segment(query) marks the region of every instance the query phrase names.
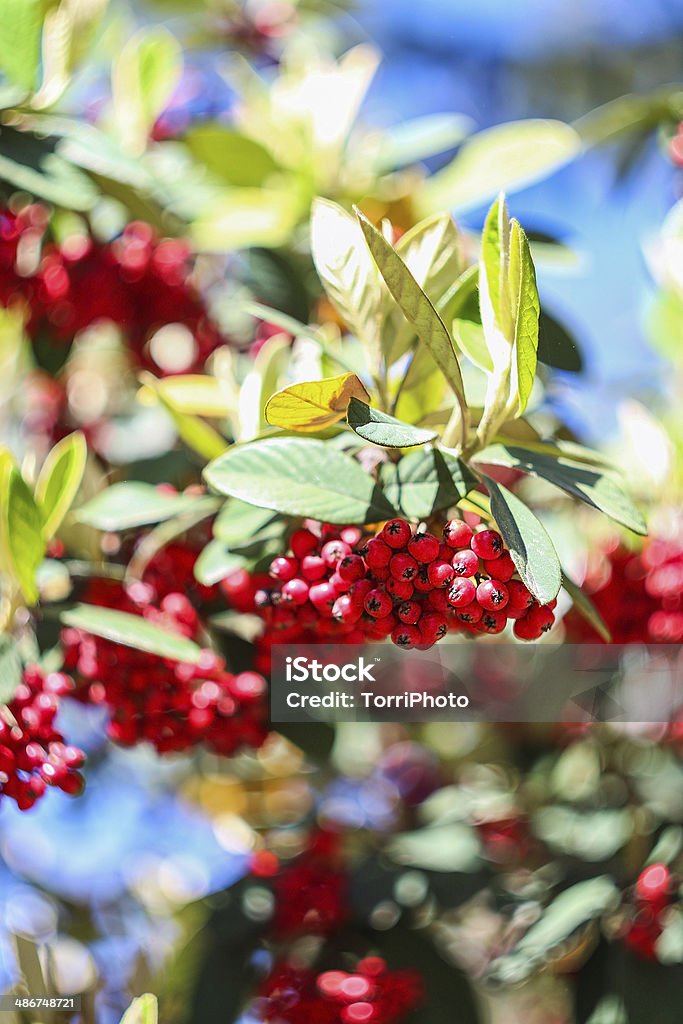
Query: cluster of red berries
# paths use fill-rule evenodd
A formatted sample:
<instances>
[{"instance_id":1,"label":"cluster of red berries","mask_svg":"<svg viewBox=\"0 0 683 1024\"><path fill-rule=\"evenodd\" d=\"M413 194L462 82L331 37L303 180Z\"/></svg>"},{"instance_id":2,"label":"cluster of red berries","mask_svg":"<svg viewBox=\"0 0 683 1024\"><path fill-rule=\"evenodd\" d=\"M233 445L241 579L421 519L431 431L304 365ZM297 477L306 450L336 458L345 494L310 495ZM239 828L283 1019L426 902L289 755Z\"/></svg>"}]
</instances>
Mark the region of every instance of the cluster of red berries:
<instances>
[{"instance_id":1,"label":"cluster of red berries","mask_svg":"<svg viewBox=\"0 0 683 1024\"><path fill-rule=\"evenodd\" d=\"M341 639L350 644L390 637L395 644L406 649L433 645L451 630L496 634L503 631L509 618L515 620L514 633L521 640L536 640L554 624L554 603L540 607L522 581L515 577L515 566L497 530L485 529L475 532L464 520L451 520L444 525L441 540L429 532L415 532L407 521L393 518L372 538L366 539L359 528L309 522L290 537L290 553L273 559L270 568L271 585L254 591L253 603L266 622L268 640L282 642ZM229 578L223 592L245 599L253 589L244 573L238 586Z\"/></svg>"},{"instance_id":2,"label":"cluster of red berries","mask_svg":"<svg viewBox=\"0 0 683 1024\"><path fill-rule=\"evenodd\" d=\"M258 851L252 858L251 873L258 877L272 877L275 902L275 912L271 927L275 939L289 938L303 934L328 935L342 926L348 919L348 879L342 865L342 854L339 834L322 829L315 831L304 850L288 864L282 867L277 856L268 850Z\"/></svg>"},{"instance_id":3,"label":"cluster of red berries","mask_svg":"<svg viewBox=\"0 0 683 1024\"><path fill-rule=\"evenodd\" d=\"M654 959L656 955L656 944L662 932L662 916L672 902L674 886L669 868L664 863L656 863L647 867L640 875L634 888L633 897L633 916L625 936L625 944L644 959Z\"/></svg>"},{"instance_id":4,"label":"cluster of red berries","mask_svg":"<svg viewBox=\"0 0 683 1024\"><path fill-rule=\"evenodd\" d=\"M313 969L297 967L287 962L277 964L261 987L254 1009L259 1018L267 1024L356 1024L396 1024L417 1007L422 999L422 985L419 975L411 970L389 970L383 958L371 956L359 961L353 974L338 969L317 974Z\"/></svg>"},{"instance_id":5,"label":"cluster of red berries","mask_svg":"<svg viewBox=\"0 0 683 1024\"><path fill-rule=\"evenodd\" d=\"M188 249L181 240L159 239L150 226L142 222L130 223L119 237L104 245L85 235L73 235L59 244L47 241L48 211L36 203L15 214L7 210L0 211L0 305L22 304L28 317L27 329L33 338L46 333L51 340L69 344L78 332L100 321L111 321L123 331L135 363L161 375L177 372L200 372L206 359L222 341L192 281ZM174 330L161 331L173 324Z\"/></svg>"},{"instance_id":6,"label":"cluster of red berries","mask_svg":"<svg viewBox=\"0 0 683 1024\"><path fill-rule=\"evenodd\" d=\"M79 686L78 697L91 703L106 705L110 713L108 732L111 739L123 745L131 745L144 741L151 742L160 753L185 750L201 742L215 752L226 756L245 746L260 747L266 734L265 681L261 675L250 671L234 674L227 671L224 660L211 650L204 649L197 663L171 661L106 640L75 628L65 628L62 633L65 666L75 677ZM137 582L126 588L117 583L99 581L87 594L88 603L136 614L179 635L197 640L201 638L202 624L193 605L186 595L175 590L163 592L159 566L154 565L151 578L157 581L157 588L149 582Z\"/></svg>"},{"instance_id":7,"label":"cluster of red berries","mask_svg":"<svg viewBox=\"0 0 683 1024\"><path fill-rule=\"evenodd\" d=\"M80 749L67 744L54 724L61 699L73 689L75 683L63 672L44 673L37 665L25 668L22 681L8 705L0 705L0 802L2 797L13 799L21 810L28 810L45 792L47 786L53 786L72 796L82 791L83 780L78 770L84 763L84 754Z\"/></svg>"},{"instance_id":8,"label":"cluster of red berries","mask_svg":"<svg viewBox=\"0 0 683 1024\"><path fill-rule=\"evenodd\" d=\"M602 550L600 558L588 573L584 587L611 631L613 642L617 644L640 643L679 643L683 641L683 543L677 538L655 538L647 540L641 552L630 551L617 542ZM568 639L573 642L598 642L598 638L586 621L573 611L565 619Z\"/></svg>"}]
</instances>

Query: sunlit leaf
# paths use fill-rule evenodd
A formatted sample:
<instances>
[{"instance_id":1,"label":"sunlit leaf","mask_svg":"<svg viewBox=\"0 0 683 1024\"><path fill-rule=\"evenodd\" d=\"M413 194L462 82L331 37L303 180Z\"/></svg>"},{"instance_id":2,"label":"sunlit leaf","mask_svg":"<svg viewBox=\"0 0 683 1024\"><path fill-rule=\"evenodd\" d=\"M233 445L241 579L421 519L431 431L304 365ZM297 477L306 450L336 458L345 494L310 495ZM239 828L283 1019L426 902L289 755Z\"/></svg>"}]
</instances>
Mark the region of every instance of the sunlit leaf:
<instances>
[{"instance_id":1,"label":"sunlit leaf","mask_svg":"<svg viewBox=\"0 0 683 1024\"><path fill-rule=\"evenodd\" d=\"M59 441L49 453L41 469L35 488L35 497L39 505L43 518L43 536L47 542L55 535L78 492L84 473L87 456L87 445L84 435L80 432L75 432Z\"/></svg>"},{"instance_id":2,"label":"sunlit leaf","mask_svg":"<svg viewBox=\"0 0 683 1024\"><path fill-rule=\"evenodd\" d=\"M290 385L271 396L265 406L265 417L268 423L287 429L303 432L316 432L343 419L350 401L354 398L369 399L367 391L358 377L350 372L335 377L314 381L309 381Z\"/></svg>"},{"instance_id":3,"label":"sunlit leaf","mask_svg":"<svg viewBox=\"0 0 683 1024\"><path fill-rule=\"evenodd\" d=\"M204 374L182 375L178 374L155 381L153 386L156 394L162 396L178 413L215 418L226 418L231 411L232 403L225 383L214 377ZM150 376L144 378L145 382L151 383Z\"/></svg>"},{"instance_id":4,"label":"sunlit leaf","mask_svg":"<svg viewBox=\"0 0 683 1024\"><path fill-rule=\"evenodd\" d=\"M122 1017L120 1024L157 1024L158 1018L158 1008L157 999L154 995L147 993L133 1000L133 1001Z\"/></svg>"},{"instance_id":5,"label":"sunlit leaf","mask_svg":"<svg viewBox=\"0 0 683 1024\"><path fill-rule=\"evenodd\" d=\"M420 200L420 208L426 213L444 209L462 211L482 205L490 200L501 191L513 192L553 173L581 153L582 141L577 132L567 124L555 120L528 119L505 123L482 131L472 136L465 142L452 162L425 182Z\"/></svg>"},{"instance_id":6,"label":"sunlit leaf","mask_svg":"<svg viewBox=\"0 0 683 1024\"><path fill-rule=\"evenodd\" d=\"M143 151L148 133L157 117L165 108L170 99L182 72L182 51L180 45L173 35L162 25L141 30L126 43L113 65L112 72L112 89L116 124L124 146L132 151Z\"/></svg>"},{"instance_id":7,"label":"sunlit leaf","mask_svg":"<svg viewBox=\"0 0 683 1024\"><path fill-rule=\"evenodd\" d=\"M259 246L274 247L284 244L288 239L298 217L296 197L288 189L235 187L227 190L213 200L202 213L195 218L189 229L190 238L195 248L201 251L220 253L229 250Z\"/></svg>"},{"instance_id":8,"label":"sunlit leaf","mask_svg":"<svg viewBox=\"0 0 683 1024\"><path fill-rule=\"evenodd\" d=\"M463 462L449 453L436 449L409 453L396 463L388 462L383 464L380 471L380 479L388 500L409 519L425 519L442 510L454 506L476 485L476 480Z\"/></svg>"},{"instance_id":9,"label":"sunlit leaf","mask_svg":"<svg viewBox=\"0 0 683 1024\"><path fill-rule=\"evenodd\" d=\"M120 531L163 521L190 510L198 500L196 496L180 494L168 494L147 483L131 481L114 484L102 491L75 511L74 515L78 521L100 530L113 531Z\"/></svg>"},{"instance_id":10,"label":"sunlit leaf","mask_svg":"<svg viewBox=\"0 0 683 1024\"><path fill-rule=\"evenodd\" d=\"M289 515L308 516L335 523L377 522L396 514L377 484L354 459L319 440L288 438L267 439L234 447L208 466L204 475L210 486L219 493L234 496L246 502Z\"/></svg>"},{"instance_id":11,"label":"sunlit leaf","mask_svg":"<svg viewBox=\"0 0 683 1024\"><path fill-rule=\"evenodd\" d=\"M428 348L459 400L464 401L464 387L458 362L450 335L431 302L414 278L399 255L383 236L362 214L358 213L361 228L373 257L392 295L422 341Z\"/></svg>"},{"instance_id":12,"label":"sunlit leaf","mask_svg":"<svg viewBox=\"0 0 683 1024\"><path fill-rule=\"evenodd\" d=\"M520 416L524 411L530 397L536 373L540 306L535 271L527 239L518 221L511 221L509 283L514 313L514 344L516 356L518 409Z\"/></svg>"},{"instance_id":13,"label":"sunlit leaf","mask_svg":"<svg viewBox=\"0 0 683 1024\"><path fill-rule=\"evenodd\" d=\"M376 169L380 173L413 164L451 149L460 143L470 132L473 126L472 120L465 115L448 113L436 113L398 123L382 132L381 147L376 163Z\"/></svg>"},{"instance_id":14,"label":"sunlit leaf","mask_svg":"<svg viewBox=\"0 0 683 1024\"><path fill-rule=\"evenodd\" d=\"M476 366L484 371L493 372L493 363L487 347L482 325L468 320L456 319L453 323L453 336L458 346L465 356Z\"/></svg>"},{"instance_id":15,"label":"sunlit leaf","mask_svg":"<svg viewBox=\"0 0 683 1024\"><path fill-rule=\"evenodd\" d=\"M197 160L205 165L211 173L233 186L257 187L262 185L269 176L278 170L278 164L269 151L261 143L226 125L218 123L200 123L192 126L182 139Z\"/></svg>"},{"instance_id":16,"label":"sunlit leaf","mask_svg":"<svg viewBox=\"0 0 683 1024\"><path fill-rule=\"evenodd\" d=\"M46 9L45 0L0 0L0 69L11 83L30 93L37 87L40 58L41 32Z\"/></svg>"},{"instance_id":17,"label":"sunlit leaf","mask_svg":"<svg viewBox=\"0 0 683 1024\"><path fill-rule=\"evenodd\" d=\"M83 630L110 641L170 660L195 663L200 659L201 651L197 644L176 632L172 632L142 617L113 609L85 604L79 604L61 614L61 620L64 625Z\"/></svg>"},{"instance_id":18,"label":"sunlit leaf","mask_svg":"<svg viewBox=\"0 0 683 1024\"><path fill-rule=\"evenodd\" d=\"M2 561L7 563L3 568L17 582L28 605L35 604L38 599L36 573L45 552L45 542L43 538L43 517L31 491L23 479L19 470L11 459L3 458L0 467L0 531L2 535Z\"/></svg>"}]
</instances>

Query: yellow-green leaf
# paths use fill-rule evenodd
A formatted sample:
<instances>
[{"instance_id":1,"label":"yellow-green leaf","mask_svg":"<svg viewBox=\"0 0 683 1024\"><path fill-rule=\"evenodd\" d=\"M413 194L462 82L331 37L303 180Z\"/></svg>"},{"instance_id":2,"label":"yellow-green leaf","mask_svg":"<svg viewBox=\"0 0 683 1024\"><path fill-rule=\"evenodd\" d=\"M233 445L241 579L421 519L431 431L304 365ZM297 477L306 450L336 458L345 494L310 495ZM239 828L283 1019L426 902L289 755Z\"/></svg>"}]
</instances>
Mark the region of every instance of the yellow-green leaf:
<instances>
[{"instance_id":1,"label":"yellow-green leaf","mask_svg":"<svg viewBox=\"0 0 683 1024\"><path fill-rule=\"evenodd\" d=\"M465 356L476 366L484 371L493 372L493 364L490 353L487 348L482 325L468 320L455 319L453 325L453 336L458 346Z\"/></svg>"},{"instance_id":2,"label":"yellow-green leaf","mask_svg":"<svg viewBox=\"0 0 683 1024\"><path fill-rule=\"evenodd\" d=\"M0 69L11 83L31 93L36 87L40 60L40 49L42 26L46 8L45 0L0 0Z\"/></svg>"},{"instance_id":3,"label":"yellow-green leaf","mask_svg":"<svg viewBox=\"0 0 683 1024\"><path fill-rule=\"evenodd\" d=\"M232 405L228 390L224 382L215 377L200 374L170 376L156 382L153 389L156 394L162 396L177 412L194 416L202 416L223 419L231 413Z\"/></svg>"},{"instance_id":4,"label":"yellow-green leaf","mask_svg":"<svg viewBox=\"0 0 683 1024\"><path fill-rule=\"evenodd\" d=\"M43 517L43 537L47 542L55 535L74 500L81 484L87 458L87 445L84 435L80 432L75 432L61 440L49 453L41 469L35 488L35 496Z\"/></svg>"},{"instance_id":5,"label":"yellow-green leaf","mask_svg":"<svg viewBox=\"0 0 683 1024\"><path fill-rule=\"evenodd\" d=\"M112 74L112 88L115 118L121 139L126 148L135 151L144 149L148 132L169 101L182 72L182 50L176 38L162 26L141 30L127 42L113 65Z\"/></svg>"},{"instance_id":6,"label":"yellow-green leaf","mask_svg":"<svg viewBox=\"0 0 683 1024\"><path fill-rule=\"evenodd\" d=\"M444 324L432 303L417 282L397 252L384 237L361 213L357 211L361 227L371 253L388 287L405 316L413 326L420 339L427 346L459 401L464 403L464 386L453 342Z\"/></svg>"},{"instance_id":7,"label":"yellow-green leaf","mask_svg":"<svg viewBox=\"0 0 683 1024\"><path fill-rule=\"evenodd\" d=\"M316 432L341 420L345 415L351 397L369 401L369 395L359 378L354 373L346 373L335 377L293 384L275 393L268 401L265 408L266 419L269 424L300 432Z\"/></svg>"},{"instance_id":8,"label":"yellow-green leaf","mask_svg":"<svg viewBox=\"0 0 683 1024\"><path fill-rule=\"evenodd\" d=\"M133 1001L124 1014L119 1024L157 1024L158 1018L158 1007L157 998L151 994L147 993L133 1000Z\"/></svg>"},{"instance_id":9,"label":"yellow-green leaf","mask_svg":"<svg viewBox=\"0 0 683 1024\"><path fill-rule=\"evenodd\" d=\"M510 265L509 269L511 298L514 305L514 340L517 376L517 388L520 416L524 411L531 393L536 373L539 332L540 306L534 266L526 236L518 221L513 219L511 223L510 248Z\"/></svg>"},{"instance_id":10,"label":"yellow-green leaf","mask_svg":"<svg viewBox=\"0 0 683 1024\"><path fill-rule=\"evenodd\" d=\"M31 605L38 600L38 590L36 582L36 572L45 552L45 544L42 533L43 519L32 493L23 479L19 470L11 458L3 458L1 489L2 543L4 569L17 583L27 603Z\"/></svg>"}]
</instances>

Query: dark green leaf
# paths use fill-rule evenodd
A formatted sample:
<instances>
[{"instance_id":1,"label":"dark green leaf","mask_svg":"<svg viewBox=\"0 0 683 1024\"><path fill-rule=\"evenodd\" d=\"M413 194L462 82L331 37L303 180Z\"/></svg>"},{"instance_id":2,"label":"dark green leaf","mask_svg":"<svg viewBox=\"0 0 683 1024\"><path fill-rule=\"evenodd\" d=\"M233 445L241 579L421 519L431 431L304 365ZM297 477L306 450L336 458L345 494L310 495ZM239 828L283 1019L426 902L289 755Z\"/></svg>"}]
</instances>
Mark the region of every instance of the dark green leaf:
<instances>
[{"instance_id":1,"label":"dark green leaf","mask_svg":"<svg viewBox=\"0 0 683 1024\"><path fill-rule=\"evenodd\" d=\"M564 327L553 317L542 310L540 315L538 349L537 353L538 361L551 367L571 372L580 372L583 368L583 361L581 353L575 341Z\"/></svg>"},{"instance_id":2,"label":"dark green leaf","mask_svg":"<svg viewBox=\"0 0 683 1024\"><path fill-rule=\"evenodd\" d=\"M119 531L163 521L190 510L197 501L197 497L180 494L167 494L150 484L134 481L116 483L100 493L74 512L78 521L100 530Z\"/></svg>"},{"instance_id":3,"label":"dark green leaf","mask_svg":"<svg viewBox=\"0 0 683 1024\"><path fill-rule=\"evenodd\" d=\"M359 436L377 445L392 448L405 448L424 444L435 439L437 435L435 431L422 429L403 422L352 397L347 408L347 423Z\"/></svg>"},{"instance_id":4,"label":"dark green leaf","mask_svg":"<svg viewBox=\"0 0 683 1024\"><path fill-rule=\"evenodd\" d=\"M646 534L647 528L641 514L618 484L608 475L596 468L564 457L556 458L516 447L494 444L477 453L476 461L486 464L507 466L542 478L604 513L638 534Z\"/></svg>"},{"instance_id":5,"label":"dark green leaf","mask_svg":"<svg viewBox=\"0 0 683 1024\"><path fill-rule=\"evenodd\" d=\"M449 384L460 401L464 401L464 385L452 340L442 320L426 294L419 286L399 255L384 237L363 215L358 212L361 227L373 257L391 293L406 318L413 326L420 339L429 349Z\"/></svg>"},{"instance_id":6,"label":"dark green leaf","mask_svg":"<svg viewBox=\"0 0 683 1024\"><path fill-rule=\"evenodd\" d=\"M12 699L16 689L22 679L22 664L15 644L11 637L4 635L0 635L0 704L8 704Z\"/></svg>"},{"instance_id":7,"label":"dark green leaf","mask_svg":"<svg viewBox=\"0 0 683 1024\"><path fill-rule=\"evenodd\" d=\"M318 440L286 437L266 439L235 447L210 464L204 472L210 486L219 493L233 496L252 504L289 515L308 516L335 523L376 522L395 515L395 511L373 479L349 456Z\"/></svg>"},{"instance_id":8,"label":"dark green leaf","mask_svg":"<svg viewBox=\"0 0 683 1024\"><path fill-rule=\"evenodd\" d=\"M411 453L396 463L386 463L381 466L380 476L388 501L410 519L426 519L436 512L455 505L477 482L464 463L450 454L435 449Z\"/></svg>"},{"instance_id":9,"label":"dark green leaf","mask_svg":"<svg viewBox=\"0 0 683 1024\"><path fill-rule=\"evenodd\" d=\"M612 638L608 627L590 597L574 582L563 572L562 585L571 599L576 610L596 631L606 643L610 643Z\"/></svg>"},{"instance_id":10,"label":"dark green leaf","mask_svg":"<svg viewBox=\"0 0 683 1024\"><path fill-rule=\"evenodd\" d=\"M16 189L22 190L60 206L77 211L91 210L98 198L98 193L87 176L55 152L56 140L41 137L3 125L0 129L0 179Z\"/></svg>"},{"instance_id":11,"label":"dark green leaf","mask_svg":"<svg viewBox=\"0 0 683 1024\"><path fill-rule=\"evenodd\" d=\"M87 445L84 435L80 432L75 432L62 439L49 453L42 468L36 484L35 495L43 517L43 534L46 540L50 540L58 530L78 491L83 477L87 456Z\"/></svg>"},{"instance_id":12,"label":"dark green leaf","mask_svg":"<svg viewBox=\"0 0 683 1024\"><path fill-rule=\"evenodd\" d=\"M65 625L80 629L113 642L170 660L197 663L202 650L192 641L176 633L171 632L139 616L112 609L84 604L80 604L62 613L61 620Z\"/></svg>"},{"instance_id":13,"label":"dark green leaf","mask_svg":"<svg viewBox=\"0 0 683 1024\"><path fill-rule=\"evenodd\" d=\"M530 509L511 492L488 477L483 476L491 501L491 510L521 578L540 603L547 604L557 596L562 582L561 569L555 548L545 528Z\"/></svg>"}]
</instances>

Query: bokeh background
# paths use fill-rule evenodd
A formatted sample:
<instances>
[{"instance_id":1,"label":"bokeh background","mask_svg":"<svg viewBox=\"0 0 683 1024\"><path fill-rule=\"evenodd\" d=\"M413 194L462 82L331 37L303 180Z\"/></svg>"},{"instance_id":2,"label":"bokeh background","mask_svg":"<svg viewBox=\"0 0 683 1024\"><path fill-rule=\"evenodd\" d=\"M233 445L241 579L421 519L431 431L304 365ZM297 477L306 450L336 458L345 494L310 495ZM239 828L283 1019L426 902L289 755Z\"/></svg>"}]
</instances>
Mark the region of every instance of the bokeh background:
<instances>
[{"instance_id":1,"label":"bokeh background","mask_svg":"<svg viewBox=\"0 0 683 1024\"><path fill-rule=\"evenodd\" d=\"M52 942L65 990L85 991L99 984L97 1020L117 1022L132 996L148 989L161 992L167 1021L234 1020L217 1006L244 966L228 962L227 925L235 899L246 901L253 919L269 911L247 887L235 898L226 894L247 874L259 826L274 827L284 850L291 825L315 812L352 829L388 830L396 825L401 788L388 751L408 740L400 731L383 737L341 729L334 751L316 771L298 747L275 741L256 757L229 767L209 755L165 760L144 749L118 750L105 742L96 711L75 705L64 710L64 731L88 753L87 790L78 801L53 791L27 815L4 803L0 809L0 990L11 984L18 970L11 936L20 933ZM236 96L220 72L227 51L243 53L267 80L275 74L282 37L337 51L369 41L381 51L381 65L360 112L361 123L377 130L425 114L460 113L477 130L511 120L546 116L572 122L604 103L631 92L645 93L683 79L683 2L679 0L521 0L513 5L505 0L374 0L343 8L322 3L289 8L285 0L268 4L112 2L106 16L110 34L62 102L69 114L93 122L108 99L111 39L126 38L135 28L163 23L186 47L184 75L155 129L162 139L208 119L231 123ZM668 354L681 343L678 321L658 315L659 284L652 270L663 220L683 193L683 173L670 154L670 131L652 123L596 148L510 198L511 210L529 230L565 243L573 257L538 266L541 302L574 332L584 356L582 375L557 372L549 384L550 399L581 440L618 447L625 399L663 410L676 398L676 377ZM437 731L425 743L428 775L433 757L469 758L470 781L484 786L490 760L510 800L537 750L533 740L519 758L514 738L482 736L471 726L445 739ZM660 737L649 735L633 771L651 816L658 778L661 821L682 822L682 770ZM512 1001L488 1011L507 1024L531 1010ZM553 994L535 1022L571 1020ZM458 221L476 232L483 225L484 207L467 210ZM276 28L266 41L249 33L253 18ZM432 172L449 162L452 150L426 161ZM453 941L476 943L483 935L456 932Z\"/></svg>"}]
</instances>

